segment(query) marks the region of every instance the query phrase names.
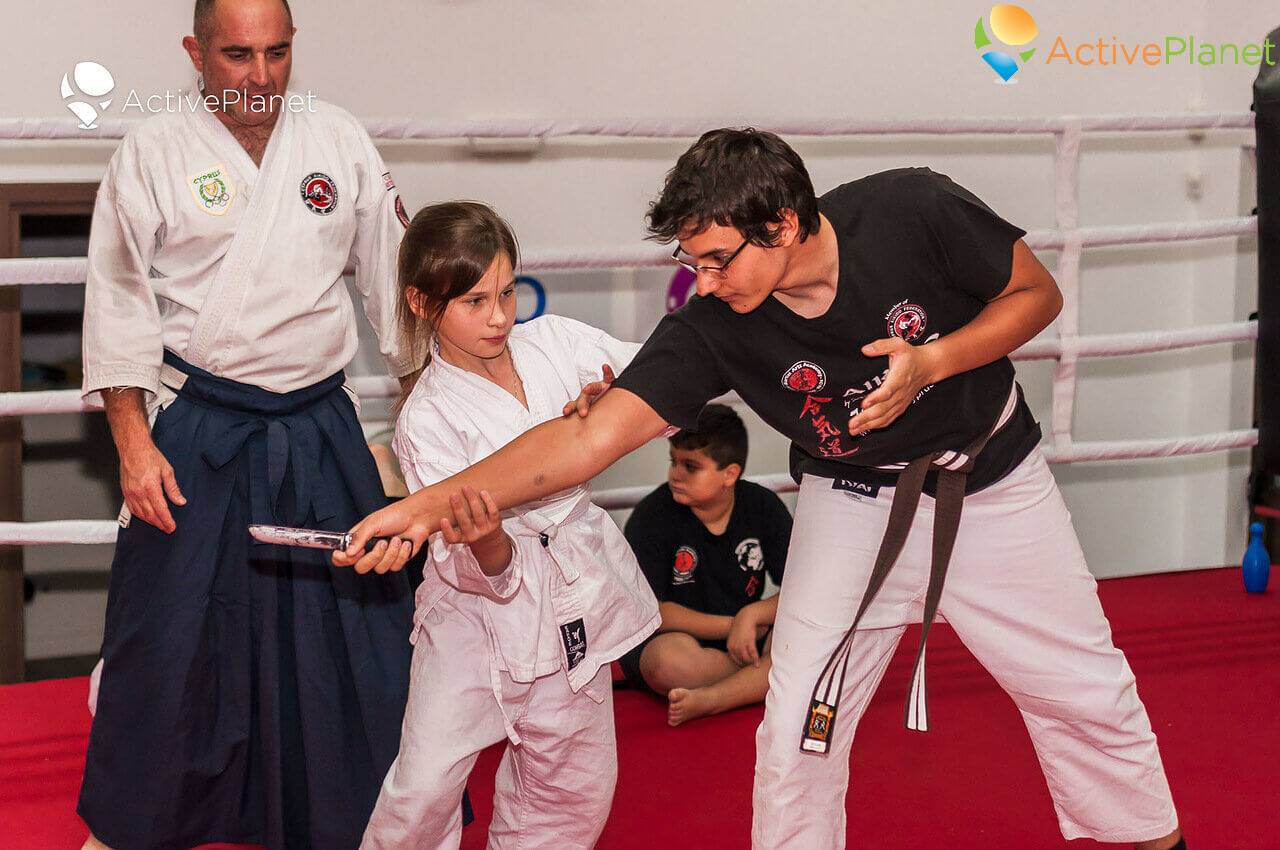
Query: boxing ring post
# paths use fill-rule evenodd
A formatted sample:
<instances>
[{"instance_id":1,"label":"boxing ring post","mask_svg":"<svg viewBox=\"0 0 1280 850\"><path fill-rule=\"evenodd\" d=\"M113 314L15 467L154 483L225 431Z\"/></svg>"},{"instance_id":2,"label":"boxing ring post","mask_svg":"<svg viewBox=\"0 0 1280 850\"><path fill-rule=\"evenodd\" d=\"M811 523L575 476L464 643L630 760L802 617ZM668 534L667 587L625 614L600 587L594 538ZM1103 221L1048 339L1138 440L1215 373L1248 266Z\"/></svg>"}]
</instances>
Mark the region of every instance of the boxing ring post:
<instances>
[{"instance_id":1,"label":"boxing ring post","mask_svg":"<svg viewBox=\"0 0 1280 850\"><path fill-rule=\"evenodd\" d=\"M65 215L90 216L99 184L32 182L0 185L0 258L19 257L22 219L29 216ZM0 537L0 640L0 684L19 682L25 678L25 568L22 548L6 545ZM23 514L23 422L21 417L9 417L0 413L0 520L21 521ZM0 392L20 393L22 376L21 362L22 342L20 290L16 287L0 285Z\"/></svg>"},{"instance_id":2,"label":"boxing ring post","mask_svg":"<svg viewBox=\"0 0 1280 850\"><path fill-rule=\"evenodd\" d=\"M1257 157L1258 331L1255 373L1255 394L1259 443L1254 451L1251 473L1251 507L1280 508L1280 383L1280 291L1280 68L1262 63L1253 87ZM1267 546L1273 557L1280 553L1280 522L1273 516L1259 516L1267 528ZM1267 36L1274 44L1280 36L1279 27Z\"/></svg>"},{"instance_id":3,"label":"boxing ring post","mask_svg":"<svg viewBox=\"0 0 1280 850\"><path fill-rule=\"evenodd\" d=\"M25 654L25 613L23 548L0 545L0 648L0 685L24 680ZM0 521L20 521L22 516L22 417L0 417ZM0 288L0 393L21 391L21 314L20 291L15 287ZM16 217L8 197L0 194L0 259L18 256Z\"/></svg>"}]
</instances>

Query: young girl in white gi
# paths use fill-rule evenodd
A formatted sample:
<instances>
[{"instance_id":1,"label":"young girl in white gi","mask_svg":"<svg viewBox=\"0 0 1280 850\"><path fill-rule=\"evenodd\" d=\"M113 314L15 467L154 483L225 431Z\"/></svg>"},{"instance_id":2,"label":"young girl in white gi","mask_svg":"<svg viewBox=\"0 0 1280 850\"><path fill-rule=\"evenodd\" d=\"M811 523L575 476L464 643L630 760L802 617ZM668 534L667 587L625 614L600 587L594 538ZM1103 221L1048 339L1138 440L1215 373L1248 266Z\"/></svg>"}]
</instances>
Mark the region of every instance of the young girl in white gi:
<instances>
[{"instance_id":1,"label":"young girl in white gi","mask_svg":"<svg viewBox=\"0 0 1280 850\"><path fill-rule=\"evenodd\" d=\"M457 848L461 829L460 804L466 779L480 751L506 737L510 742L498 770L489 848L592 848L608 815L616 777L616 754L609 665L652 633L660 623L657 604L624 537L608 515L590 502L587 486L578 486L501 515L487 492L464 491L453 498L457 527L445 522L429 542L430 552L417 598L410 691L398 757L388 773L364 838L363 848ZM427 354L426 365L398 416L394 447L411 492L435 483L477 462L530 428L570 411L584 387L623 368L639 348L574 320L547 315L515 327L517 245L508 225L484 204L454 201L425 208L411 221L398 254L402 331Z\"/></svg>"}]
</instances>

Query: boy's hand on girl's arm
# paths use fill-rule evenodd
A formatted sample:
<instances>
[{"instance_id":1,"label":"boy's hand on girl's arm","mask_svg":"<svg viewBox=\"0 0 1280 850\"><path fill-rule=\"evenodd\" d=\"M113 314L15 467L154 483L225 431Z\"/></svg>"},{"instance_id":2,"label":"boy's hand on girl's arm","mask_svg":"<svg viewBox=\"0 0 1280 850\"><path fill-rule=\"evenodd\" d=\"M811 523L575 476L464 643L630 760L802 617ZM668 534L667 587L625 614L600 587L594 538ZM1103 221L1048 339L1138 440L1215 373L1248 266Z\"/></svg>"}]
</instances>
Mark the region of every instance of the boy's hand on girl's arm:
<instances>
[{"instance_id":1,"label":"boy's hand on girl's arm","mask_svg":"<svg viewBox=\"0 0 1280 850\"><path fill-rule=\"evenodd\" d=\"M614 372L608 363L602 365L602 380L588 383L582 387L580 393L576 399L565 404L562 411L563 415L567 416L576 411L578 417L585 417L594 403L608 390L615 377Z\"/></svg>"},{"instance_id":2,"label":"boy's hand on girl's arm","mask_svg":"<svg viewBox=\"0 0 1280 850\"><path fill-rule=\"evenodd\" d=\"M501 574L510 563L513 552L510 540L503 529L499 509L488 491L477 492L469 486L450 496L450 505L457 523L456 528L447 517L441 520L440 532L447 544L468 544L485 575L494 576Z\"/></svg>"}]
</instances>

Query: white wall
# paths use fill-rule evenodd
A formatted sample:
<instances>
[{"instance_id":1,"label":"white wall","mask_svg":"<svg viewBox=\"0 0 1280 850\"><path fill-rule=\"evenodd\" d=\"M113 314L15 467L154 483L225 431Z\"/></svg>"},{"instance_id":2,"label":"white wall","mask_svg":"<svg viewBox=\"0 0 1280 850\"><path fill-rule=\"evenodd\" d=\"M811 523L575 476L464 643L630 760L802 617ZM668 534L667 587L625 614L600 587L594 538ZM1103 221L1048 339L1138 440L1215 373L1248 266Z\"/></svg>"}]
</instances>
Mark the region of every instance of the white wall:
<instances>
[{"instance_id":1,"label":"white wall","mask_svg":"<svg viewBox=\"0 0 1280 850\"><path fill-rule=\"evenodd\" d=\"M1133 111L1248 110L1253 67L1028 67L1013 86L998 86L971 46L973 25L988 3L725 2L492 2L485 0L356 4L331 0L296 0L295 90L309 89L359 115L443 119L691 116L745 123L788 117L923 117L1024 116ZM555 141L531 158L476 159L462 143L393 143L380 145L411 210L433 200L464 196L487 200L512 221L525 249L632 246L643 234L642 212L685 142L605 141ZM1171 460L1056 468L1094 572L1111 575L1231 563L1243 548L1245 452ZM5 0L8 38L0 117L67 117L57 95L57 80L79 60L92 59L111 67L119 86L147 92L192 86L192 75L178 41L190 28L188 4L45 2L39 9ZM1080 190L1082 224L1133 223L1236 215L1252 208L1251 133L1223 132L1195 140L1184 133L1089 138L1084 145ZM1084 363L1074 429L1078 440L1157 437L1249 427L1252 345ZM1083 270L1082 331L1095 334L1243 320L1255 306L1254 243L1226 242L1088 252ZM1005 216L1028 228L1053 226L1051 144L1046 138L795 139L820 191L876 169L926 163L969 186ZM1258 3L1179 0L1153 7L1090 1L1027 4L1042 29L1036 44L1044 55L1059 32L1070 42L1113 37L1136 43L1184 33L1215 40L1258 40L1273 24ZM544 275L552 309L639 339L658 319L667 274L652 272ZM0 143L0 182L99 179L112 143ZM602 475L603 487L658 481L666 447L655 444ZM757 423L752 428L752 473L783 471L786 445ZM1026 363L1020 375L1035 410L1047 422L1050 366ZM366 351L356 368L377 369ZM34 504L27 518L53 516Z\"/></svg>"}]
</instances>

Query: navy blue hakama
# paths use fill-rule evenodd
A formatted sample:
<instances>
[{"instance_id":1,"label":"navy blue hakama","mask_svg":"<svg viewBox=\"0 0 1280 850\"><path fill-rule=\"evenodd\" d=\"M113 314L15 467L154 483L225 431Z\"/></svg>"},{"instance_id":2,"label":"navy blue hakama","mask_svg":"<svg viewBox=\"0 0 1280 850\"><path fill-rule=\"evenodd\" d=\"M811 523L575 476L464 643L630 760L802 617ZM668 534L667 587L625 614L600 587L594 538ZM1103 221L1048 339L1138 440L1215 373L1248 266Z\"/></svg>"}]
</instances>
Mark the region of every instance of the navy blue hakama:
<instances>
[{"instance_id":1,"label":"navy blue hakama","mask_svg":"<svg viewBox=\"0 0 1280 850\"><path fill-rule=\"evenodd\" d=\"M272 848L356 849L398 745L408 683L412 598L405 574L363 575L331 566L328 552L257 544L246 532L252 522L343 530L387 503L341 372L302 390L278 394L211 375L166 352L165 361L189 377L153 425L155 443L172 465L187 504L170 507L178 529L171 536L136 518L120 531L111 572L103 650L104 667L78 811L95 836L117 850L180 850L211 842L256 843Z\"/></svg>"}]
</instances>

